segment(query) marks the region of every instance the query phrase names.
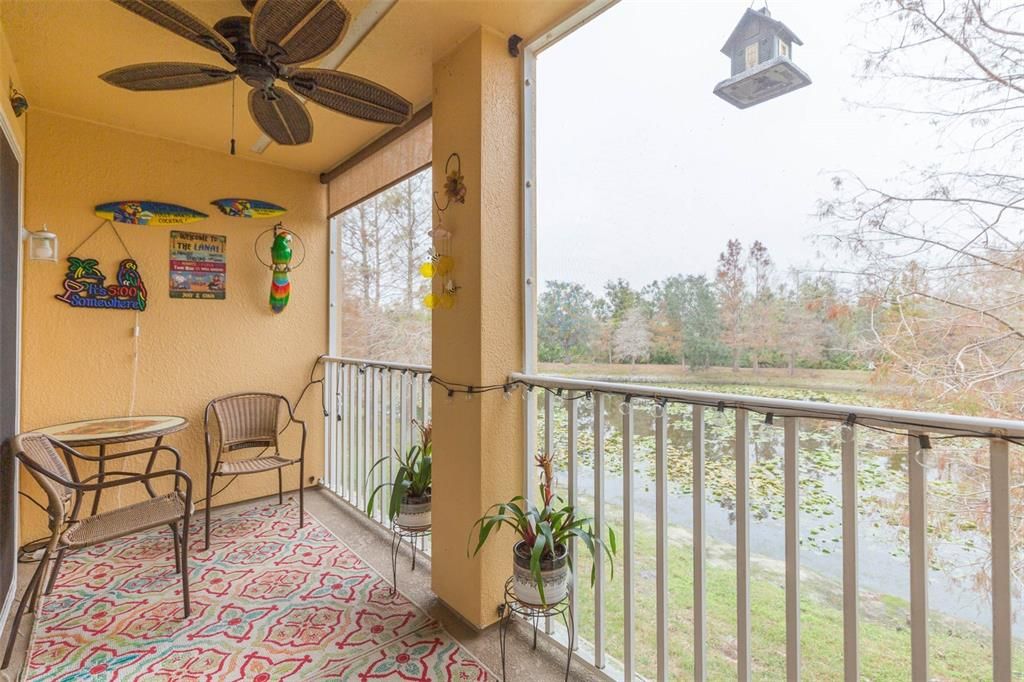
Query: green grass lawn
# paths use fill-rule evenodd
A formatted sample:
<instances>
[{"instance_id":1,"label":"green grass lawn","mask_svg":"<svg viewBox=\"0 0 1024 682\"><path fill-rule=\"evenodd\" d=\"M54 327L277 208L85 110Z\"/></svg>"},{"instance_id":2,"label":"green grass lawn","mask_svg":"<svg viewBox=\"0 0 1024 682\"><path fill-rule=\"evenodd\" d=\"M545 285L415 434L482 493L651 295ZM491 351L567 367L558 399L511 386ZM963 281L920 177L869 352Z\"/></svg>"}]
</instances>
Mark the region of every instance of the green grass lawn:
<instances>
[{"instance_id":1,"label":"green grass lawn","mask_svg":"<svg viewBox=\"0 0 1024 682\"><path fill-rule=\"evenodd\" d=\"M801 581L801 643L803 680L843 680L841 585L836 581L805 569ZM909 601L861 591L860 647L862 679L874 682L910 679ZM785 611L784 568L783 563L752 556L751 600L754 677L767 680L785 679ZM715 542L709 546L706 567L708 680L731 679L736 675L736 600L735 549ZM930 623L930 676L932 680L982 680L991 678L991 634L976 624L935 614ZM689 534L675 527L670 532L669 583L670 680L691 679L693 669L692 584L692 547ZM652 523L638 518L635 527L635 637L637 672L651 679L656 677L655 531ZM621 660L623 648L623 596L620 552L613 579L606 584L606 645L609 655ZM593 641L594 615L593 593L589 584L590 562L581 556L577 619L580 637ZM609 519L621 539L621 513L610 509Z\"/></svg>"}]
</instances>

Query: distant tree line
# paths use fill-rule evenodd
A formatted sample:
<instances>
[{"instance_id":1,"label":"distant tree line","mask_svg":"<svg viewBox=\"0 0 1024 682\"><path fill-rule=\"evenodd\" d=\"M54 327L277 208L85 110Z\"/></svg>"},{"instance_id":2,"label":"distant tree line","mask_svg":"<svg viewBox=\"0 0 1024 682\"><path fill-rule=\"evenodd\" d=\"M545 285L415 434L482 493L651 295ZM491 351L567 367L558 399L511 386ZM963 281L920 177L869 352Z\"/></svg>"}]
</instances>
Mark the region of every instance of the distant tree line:
<instances>
[{"instance_id":1,"label":"distant tree line","mask_svg":"<svg viewBox=\"0 0 1024 682\"><path fill-rule=\"evenodd\" d=\"M793 373L797 367L864 368L865 362L857 352L857 314L830 276L781 276L776 270L766 246L757 240L746 251L739 240L729 240L719 259L713 280L704 275L676 275L635 288L622 278L608 281L599 295L579 283L555 280L546 282L538 302L538 355L541 362L578 363L582 362L676 364L685 368L730 367L786 367Z\"/></svg>"}]
</instances>

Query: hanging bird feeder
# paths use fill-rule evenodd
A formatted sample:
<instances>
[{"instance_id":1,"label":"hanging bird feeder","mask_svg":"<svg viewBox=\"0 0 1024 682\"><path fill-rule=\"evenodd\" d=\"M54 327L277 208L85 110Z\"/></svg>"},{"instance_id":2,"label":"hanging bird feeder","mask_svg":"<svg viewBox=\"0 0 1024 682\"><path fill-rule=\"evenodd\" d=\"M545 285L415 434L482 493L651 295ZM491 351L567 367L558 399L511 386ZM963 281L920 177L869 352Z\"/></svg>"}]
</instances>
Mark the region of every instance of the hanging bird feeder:
<instances>
[{"instance_id":1,"label":"hanging bird feeder","mask_svg":"<svg viewBox=\"0 0 1024 682\"><path fill-rule=\"evenodd\" d=\"M758 11L748 8L720 51L731 59L731 77L718 83L713 93L740 109L745 109L811 84L811 79L806 73L794 64L791 57L793 45L803 45L802 41L783 23L772 18L769 9L765 7Z\"/></svg>"}]
</instances>

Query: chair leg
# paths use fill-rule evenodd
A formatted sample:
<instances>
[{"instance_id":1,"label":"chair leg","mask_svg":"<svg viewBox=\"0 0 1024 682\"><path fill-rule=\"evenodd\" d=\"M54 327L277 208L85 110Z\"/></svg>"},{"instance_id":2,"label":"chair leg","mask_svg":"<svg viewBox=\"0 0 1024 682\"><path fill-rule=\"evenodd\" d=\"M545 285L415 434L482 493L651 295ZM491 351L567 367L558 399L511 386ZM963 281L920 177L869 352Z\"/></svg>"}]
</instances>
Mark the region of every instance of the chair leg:
<instances>
[{"instance_id":1,"label":"chair leg","mask_svg":"<svg viewBox=\"0 0 1024 682\"><path fill-rule=\"evenodd\" d=\"M283 505L283 480L282 469L279 467L277 470L277 474L279 486L279 505Z\"/></svg>"},{"instance_id":2,"label":"chair leg","mask_svg":"<svg viewBox=\"0 0 1024 682\"><path fill-rule=\"evenodd\" d=\"M298 488L299 496L299 524L300 528L304 527L304 458L300 458L299 465L299 484Z\"/></svg>"},{"instance_id":3,"label":"chair leg","mask_svg":"<svg viewBox=\"0 0 1024 682\"><path fill-rule=\"evenodd\" d=\"M174 546L174 557L175 573L181 573L181 549L177 523L171 523L170 527L172 534Z\"/></svg>"},{"instance_id":4,"label":"chair leg","mask_svg":"<svg viewBox=\"0 0 1024 682\"><path fill-rule=\"evenodd\" d=\"M27 587L20 601L13 620L3 660L0 669L5 669L8 667L13 650L14 644L17 638L21 621L24 615L27 606L30 601L34 601L34 595L37 590L37 585L41 581L42 575L45 571L45 563L41 561L33 574Z\"/></svg>"},{"instance_id":5,"label":"chair leg","mask_svg":"<svg viewBox=\"0 0 1024 682\"><path fill-rule=\"evenodd\" d=\"M181 567L182 592L184 604L184 614L185 618L190 617L189 573L188 566L188 541L190 516L187 512L182 520L181 543L180 557Z\"/></svg>"},{"instance_id":6,"label":"chair leg","mask_svg":"<svg viewBox=\"0 0 1024 682\"><path fill-rule=\"evenodd\" d=\"M205 507L205 539L204 550L208 550L210 542L210 524L211 502L211 495L213 483L213 477L207 475L207 485Z\"/></svg>"},{"instance_id":7,"label":"chair leg","mask_svg":"<svg viewBox=\"0 0 1024 682\"><path fill-rule=\"evenodd\" d=\"M48 579L44 593L47 595L51 594L53 589L67 549L62 547L57 552L56 558L51 572Z\"/></svg>"}]
</instances>

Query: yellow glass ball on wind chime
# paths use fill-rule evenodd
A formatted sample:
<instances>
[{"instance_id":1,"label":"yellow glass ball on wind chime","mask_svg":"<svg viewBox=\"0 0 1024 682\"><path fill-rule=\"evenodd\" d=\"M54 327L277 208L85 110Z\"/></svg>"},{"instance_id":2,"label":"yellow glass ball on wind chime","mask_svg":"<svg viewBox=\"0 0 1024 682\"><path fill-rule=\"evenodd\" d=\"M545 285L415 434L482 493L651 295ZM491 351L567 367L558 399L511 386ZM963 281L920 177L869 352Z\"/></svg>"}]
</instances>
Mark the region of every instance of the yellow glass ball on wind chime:
<instances>
[{"instance_id":1,"label":"yellow glass ball on wind chime","mask_svg":"<svg viewBox=\"0 0 1024 682\"><path fill-rule=\"evenodd\" d=\"M467 191L461 171L461 160L457 153L453 153L448 158L445 169L446 175L445 189L446 201L443 207L439 204L435 192L434 203L438 213L437 225L430 233L434 243L430 260L422 264L419 269L421 276L432 280L436 277L440 279L441 289L439 294L431 292L424 297L423 302L425 307L432 310L438 308L450 309L454 306L456 292L458 288L451 276L455 267L455 262L451 252L451 231L443 227L443 215L452 202L464 204Z\"/></svg>"}]
</instances>

